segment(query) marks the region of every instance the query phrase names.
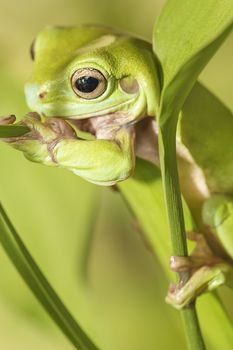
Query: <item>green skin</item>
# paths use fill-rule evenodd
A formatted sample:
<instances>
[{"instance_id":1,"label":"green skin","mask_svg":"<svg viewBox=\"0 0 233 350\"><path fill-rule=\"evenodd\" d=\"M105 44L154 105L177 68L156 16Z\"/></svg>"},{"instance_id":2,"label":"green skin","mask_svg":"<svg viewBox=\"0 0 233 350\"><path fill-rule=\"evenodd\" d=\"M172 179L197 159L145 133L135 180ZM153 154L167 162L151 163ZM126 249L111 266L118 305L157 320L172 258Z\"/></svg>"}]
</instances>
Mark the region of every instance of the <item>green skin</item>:
<instances>
[{"instance_id":1,"label":"green skin","mask_svg":"<svg viewBox=\"0 0 233 350\"><path fill-rule=\"evenodd\" d=\"M133 173L136 155L153 162L159 167L157 159L153 155L156 144L156 131L153 127L158 110L160 88L155 57L150 43L129 35L100 27L85 26L68 28L56 27L48 27L39 34L34 44L35 61L32 76L25 88L27 103L31 110L35 111L28 114L19 124L27 125L32 131L23 136L3 140L24 153L29 160L48 165L66 168L89 181L101 185L112 185L127 178ZM197 241L197 247L189 258L171 257L171 267L174 271L181 272L186 270L190 271L190 280L175 287L172 285L167 296L167 302L178 308L184 307L203 291L209 291L224 283L232 285L233 233L233 141L230 132L233 128L233 119L221 120L221 131L224 136L221 140L221 144L217 143L214 137L208 140L208 147L204 146L207 138L205 134L216 135L216 125L213 120L198 120L198 113L195 121L180 117L179 130L178 149L177 153L182 193L198 226L212 244L208 245L202 235L191 235L190 239ZM85 77L97 70L101 75L103 90L80 94L74 84L74 73L85 71ZM146 129L142 128L135 140L136 126L146 121ZM10 124L15 120L11 118L4 118L1 123Z\"/></svg>"}]
</instances>

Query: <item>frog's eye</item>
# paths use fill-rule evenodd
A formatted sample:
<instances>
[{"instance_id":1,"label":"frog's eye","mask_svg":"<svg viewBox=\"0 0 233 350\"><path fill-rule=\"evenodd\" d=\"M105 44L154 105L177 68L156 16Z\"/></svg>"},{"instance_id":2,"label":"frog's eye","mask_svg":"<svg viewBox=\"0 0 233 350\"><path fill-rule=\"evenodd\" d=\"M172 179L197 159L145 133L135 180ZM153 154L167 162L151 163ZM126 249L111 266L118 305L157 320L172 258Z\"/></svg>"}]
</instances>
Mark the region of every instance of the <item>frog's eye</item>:
<instances>
[{"instance_id":1,"label":"frog's eye","mask_svg":"<svg viewBox=\"0 0 233 350\"><path fill-rule=\"evenodd\" d=\"M34 40L31 45L30 48L30 55L32 60L34 61L35 57L35 40Z\"/></svg>"},{"instance_id":2,"label":"frog's eye","mask_svg":"<svg viewBox=\"0 0 233 350\"><path fill-rule=\"evenodd\" d=\"M74 72L71 79L72 88L77 95L84 99L94 99L102 95L105 91L107 87L107 83L106 79L102 73L98 70L91 68L83 68Z\"/></svg>"}]
</instances>

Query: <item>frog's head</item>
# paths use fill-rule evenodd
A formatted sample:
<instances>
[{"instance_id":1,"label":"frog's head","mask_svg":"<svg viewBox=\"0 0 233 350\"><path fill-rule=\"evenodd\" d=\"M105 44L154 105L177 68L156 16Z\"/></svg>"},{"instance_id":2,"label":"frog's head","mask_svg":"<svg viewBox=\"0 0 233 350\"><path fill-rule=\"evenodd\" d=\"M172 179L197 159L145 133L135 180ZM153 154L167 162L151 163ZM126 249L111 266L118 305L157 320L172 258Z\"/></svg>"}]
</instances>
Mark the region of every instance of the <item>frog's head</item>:
<instances>
[{"instance_id":1,"label":"frog's head","mask_svg":"<svg viewBox=\"0 0 233 350\"><path fill-rule=\"evenodd\" d=\"M159 87L155 60L150 44L140 39L134 38L127 34L120 34L110 29L91 26L83 26L81 27L48 27L39 34L32 47L32 57L34 61L32 76L25 89L27 102L31 109L47 117L62 117L76 119L83 119L121 111L130 116L130 120L137 120L146 115L156 115Z\"/></svg>"}]
</instances>

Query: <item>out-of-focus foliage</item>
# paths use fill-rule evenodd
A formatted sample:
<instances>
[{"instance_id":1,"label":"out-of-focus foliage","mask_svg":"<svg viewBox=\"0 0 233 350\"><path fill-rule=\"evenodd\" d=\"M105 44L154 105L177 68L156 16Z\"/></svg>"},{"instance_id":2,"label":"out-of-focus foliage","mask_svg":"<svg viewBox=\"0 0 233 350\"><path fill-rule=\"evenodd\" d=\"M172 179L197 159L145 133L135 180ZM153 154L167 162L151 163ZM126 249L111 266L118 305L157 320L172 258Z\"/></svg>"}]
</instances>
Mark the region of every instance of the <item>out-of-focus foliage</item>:
<instances>
[{"instance_id":1,"label":"out-of-focus foliage","mask_svg":"<svg viewBox=\"0 0 233 350\"><path fill-rule=\"evenodd\" d=\"M0 144L0 198L19 232L47 276L74 315L82 315L80 322L85 330L89 330L101 347L108 350L127 350L184 348L181 324L175 312L163 303L168 283L162 273L154 257L143 241L139 229L119 195L108 189L103 189L85 182L74 175L63 170L44 167L28 162L20 153ZM119 27L150 39L155 17L164 2L159 0L137 1L137 7L134 0L99 0L35 1L23 0L16 6L5 0L0 0L0 19L1 23L0 40L0 115L15 113L20 117L28 110L24 102L23 85L30 73L29 45L41 28L48 24L73 25L87 22L99 23ZM2 249L0 251L0 347L7 350L72 349L72 347L56 328L31 294L9 262ZM232 104L230 89L233 78L228 72L232 71L232 63L230 53L233 48L233 41L230 37L202 75L206 84L227 102ZM88 250L84 249L87 235L90 237ZM83 256L83 250L89 253ZM85 288L83 282L86 278Z\"/></svg>"}]
</instances>

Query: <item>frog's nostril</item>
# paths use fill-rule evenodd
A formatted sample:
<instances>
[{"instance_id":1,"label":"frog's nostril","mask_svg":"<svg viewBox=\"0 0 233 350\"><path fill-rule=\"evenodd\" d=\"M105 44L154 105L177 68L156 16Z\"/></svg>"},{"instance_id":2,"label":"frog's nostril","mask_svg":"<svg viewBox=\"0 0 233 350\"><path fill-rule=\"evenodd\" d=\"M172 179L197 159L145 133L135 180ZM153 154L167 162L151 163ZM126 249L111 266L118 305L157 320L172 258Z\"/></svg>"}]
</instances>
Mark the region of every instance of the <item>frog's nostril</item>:
<instances>
[{"instance_id":1,"label":"frog's nostril","mask_svg":"<svg viewBox=\"0 0 233 350\"><path fill-rule=\"evenodd\" d=\"M38 94L39 99L44 99L46 97L47 93L47 91L43 91Z\"/></svg>"}]
</instances>

